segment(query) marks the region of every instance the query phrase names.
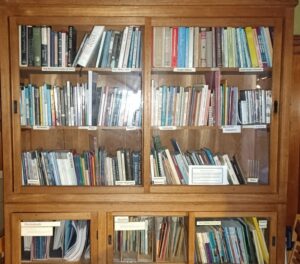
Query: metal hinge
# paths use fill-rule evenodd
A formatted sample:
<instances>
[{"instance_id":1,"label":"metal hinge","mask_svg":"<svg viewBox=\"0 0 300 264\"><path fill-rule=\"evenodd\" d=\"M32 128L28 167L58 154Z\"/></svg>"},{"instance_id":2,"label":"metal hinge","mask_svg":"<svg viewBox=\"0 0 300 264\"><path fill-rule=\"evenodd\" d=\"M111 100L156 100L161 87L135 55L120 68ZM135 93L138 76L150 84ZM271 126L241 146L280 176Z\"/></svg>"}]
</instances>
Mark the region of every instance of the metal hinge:
<instances>
[{"instance_id":1,"label":"metal hinge","mask_svg":"<svg viewBox=\"0 0 300 264\"><path fill-rule=\"evenodd\" d=\"M278 113L278 102L279 101L275 100L273 106L273 111L274 113Z\"/></svg>"},{"instance_id":2,"label":"metal hinge","mask_svg":"<svg viewBox=\"0 0 300 264\"><path fill-rule=\"evenodd\" d=\"M18 113L18 104L17 100L14 100L13 103L13 111L15 114Z\"/></svg>"},{"instance_id":3,"label":"metal hinge","mask_svg":"<svg viewBox=\"0 0 300 264\"><path fill-rule=\"evenodd\" d=\"M276 237L274 236L272 236L272 246L276 246Z\"/></svg>"},{"instance_id":4,"label":"metal hinge","mask_svg":"<svg viewBox=\"0 0 300 264\"><path fill-rule=\"evenodd\" d=\"M112 243L112 236L110 235L108 235L108 244L111 245Z\"/></svg>"}]
</instances>

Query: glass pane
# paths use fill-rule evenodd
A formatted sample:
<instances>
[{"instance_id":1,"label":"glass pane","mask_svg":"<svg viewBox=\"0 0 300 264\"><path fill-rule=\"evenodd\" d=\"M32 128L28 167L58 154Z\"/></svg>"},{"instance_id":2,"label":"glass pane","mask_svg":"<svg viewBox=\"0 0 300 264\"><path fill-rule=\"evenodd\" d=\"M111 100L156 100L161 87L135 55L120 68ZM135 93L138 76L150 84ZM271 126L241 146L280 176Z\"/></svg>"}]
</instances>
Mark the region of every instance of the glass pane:
<instances>
[{"instance_id":1,"label":"glass pane","mask_svg":"<svg viewBox=\"0 0 300 264\"><path fill-rule=\"evenodd\" d=\"M57 220L55 221L47 221L29 222L25 221L21 222L21 236L22 261L48 260L52 259L59 260L57 259L74 262L84 260L84 263L90 263L90 221L84 220Z\"/></svg>"},{"instance_id":2,"label":"glass pane","mask_svg":"<svg viewBox=\"0 0 300 264\"><path fill-rule=\"evenodd\" d=\"M153 27L153 60L151 94L151 107L152 147L150 157L152 184L226 185L231 184L270 184L269 172L271 127L272 115L272 77L273 27L207 27L183 27Z\"/></svg>"},{"instance_id":3,"label":"glass pane","mask_svg":"<svg viewBox=\"0 0 300 264\"><path fill-rule=\"evenodd\" d=\"M19 27L21 40L29 41L20 56L24 63L21 62L20 75L20 106L22 177L22 185L48 185L52 186L69 185L88 185L92 186L109 185L141 185L142 113L142 76L140 68L141 64L141 38L142 32L140 27L126 26L79 26L75 27L71 26L27 26L23 25ZM40 50L41 63L29 60L31 55L37 55L29 49L37 46ZM38 40L31 36L32 31L39 36ZM44 58L43 48L49 56ZM44 37L47 41L45 49L43 41ZM92 54L85 54L85 47L89 47L87 52ZM62 54L64 45L66 49L63 57ZM83 66L89 68L76 68L76 66ZM88 42L94 36L94 42ZM39 66L45 66L42 70Z\"/></svg>"}]
</instances>

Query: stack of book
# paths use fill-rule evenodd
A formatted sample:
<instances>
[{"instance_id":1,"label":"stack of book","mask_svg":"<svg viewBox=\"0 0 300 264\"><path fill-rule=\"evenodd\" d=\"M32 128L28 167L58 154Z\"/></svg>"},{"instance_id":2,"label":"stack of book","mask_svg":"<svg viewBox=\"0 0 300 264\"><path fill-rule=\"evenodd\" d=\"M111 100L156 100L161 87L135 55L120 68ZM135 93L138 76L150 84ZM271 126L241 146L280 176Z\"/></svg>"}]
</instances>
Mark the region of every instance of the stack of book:
<instances>
[{"instance_id":1,"label":"stack of book","mask_svg":"<svg viewBox=\"0 0 300 264\"><path fill-rule=\"evenodd\" d=\"M153 67L174 67L181 68L204 67L239 67L243 68L272 67L273 46L272 45L272 28L268 27L252 27L212 27L208 28L202 27L154 27L153 32Z\"/></svg>"},{"instance_id":2,"label":"stack of book","mask_svg":"<svg viewBox=\"0 0 300 264\"><path fill-rule=\"evenodd\" d=\"M183 217L171 216L166 217L155 217L156 242L156 262L164 261L181 262L186 262L187 242L187 237L185 223Z\"/></svg>"},{"instance_id":3,"label":"stack of book","mask_svg":"<svg viewBox=\"0 0 300 264\"><path fill-rule=\"evenodd\" d=\"M152 107L151 122L152 126L219 126L245 124L269 124L271 120L272 94L271 90L258 89L248 90L242 90L235 86L228 86L227 81L222 80L220 85L213 87L203 84L194 85L190 87L174 86L168 86L164 85L156 88L152 86Z\"/></svg>"},{"instance_id":4,"label":"stack of book","mask_svg":"<svg viewBox=\"0 0 300 264\"><path fill-rule=\"evenodd\" d=\"M100 147L96 152L90 151L83 152L82 154L73 153L69 151L34 151L22 153L22 181L23 185L35 185L58 186L76 185L81 186L114 185L141 185L141 153L138 151L131 151L128 149L123 149L117 150L115 156L109 156L104 148Z\"/></svg>"},{"instance_id":5,"label":"stack of book","mask_svg":"<svg viewBox=\"0 0 300 264\"><path fill-rule=\"evenodd\" d=\"M186 151L185 153L182 152L179 145L175 139L170 139L174 149L172 154L169 149L162 146L159 136L153 136L153 145L150 156L150 162L151 176L155 184L155 179L164 178L166 184L190 184L189 166L194 165L223 165L227 166L228 178L228 182L235 185L248 183L246 177L240 165L236 156L231 159L228 154L215 154L208 148L202 148L199 150Z\"/></svg>"},{"instance_id":6,"label":"stack of book","mask_svg":"<svg viewBox=\"0 0 300 264\"><path fill-rule=\"evenodd\" d=\"M196 224L196 238L195 245L196 251L195 255L196 263L202 264L211 263L258 263L260 264L269 263L269 254L264 236L262 230L259 226L256 217L250 217L252 218L214 219L197 219Z\"/></svg>"},{"instance_id":7,"label":"stack of book","mask_svg":"<svg viewBox=\"0 0 300 264\"><path fill-rule=\"evenodd\" d=\"M171 262L182 263L186 261L187 257L187 240L186 221L184 217L174 216L116 216L114 224L114 260L124 262Z\"/></svg>"},{"instance_id":8,"label":"stack of book","mask_svg":"<svg viewBox=\"0 0 300 264\"><path fill-rule=\"evenodd\" d=\"M122 216L120 217L115 217L114 224L114 244L113 248L114 252L114 261L119 262L153 262L153 236L154 238L153 229L153 217L145 216Z\"/></svg>"},{"instance_id":9,"label":"stack of book","mask_svg":"<svg viewBox=\"0 0 300 264\"><path fill-rule=\"evenodd\" d=\"M69 81L62 87L46 84L39 86L29 84L21 87L20 111L21 123L22 126L115 126L140 127L142 118L141 109L141 90L134 91L125 86L123 87L101 87L97 86L97 76L94 72L88 71L88 82L74 85Z\"/></svg>"},{"instance_id":10,"label":"stack of book","mask_svg":"<svg viewBox=\"0 0 300 264\"><path fill-rule=\"evenodd\" d=\"M58 67L69 67L71 66L111 68L137 68L141 67L141 41L142 36L140 28L136 26L127 26L121 31L107 29L103 26L97 25L93 27L90 33L85 33L78 50L76 45L77 37L77 33L74 26L69 26L67 32L63 31L56 32L49 26L41 26L19 25L19 62L20 66L35 66Z\"/></svg>"},{"instance_id":11,"label":"stack of book","mask_svg":"<svg viewBox=\"0 0 300 264\"><path fill-rule=\"evenodd\" d=\"M59 259L66 261L76 262L82 259L90 259L90 255L89 222L85 220L67 220L63 221L55 221L55 227L53 222L21 222L22 244L22 261L44 260ZM51 232L47 235L39 235L39 233L44 233L48 226L46 225L50 225Z\"/></svg>"}]
</instances>

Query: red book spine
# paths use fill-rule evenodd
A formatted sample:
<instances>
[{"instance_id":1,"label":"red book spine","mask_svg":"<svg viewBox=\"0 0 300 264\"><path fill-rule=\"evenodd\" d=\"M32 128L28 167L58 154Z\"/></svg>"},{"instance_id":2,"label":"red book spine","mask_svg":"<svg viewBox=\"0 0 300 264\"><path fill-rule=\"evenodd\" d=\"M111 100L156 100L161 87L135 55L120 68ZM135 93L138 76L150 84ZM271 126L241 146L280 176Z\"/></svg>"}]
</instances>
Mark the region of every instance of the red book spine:
<instances>
[{"instance_id":1,"label":"red book spine","mask_svg":"<svg viewBox=\"0 0 300 264\"><path fill-rule=\"evenodd\" d=\"M177 52L178 48L178 27L173 27L172 30L173 31L172 34L172 59L171 66L173 67L177 67L177 58L178 50Z\"/></svg>"}]
</instances>

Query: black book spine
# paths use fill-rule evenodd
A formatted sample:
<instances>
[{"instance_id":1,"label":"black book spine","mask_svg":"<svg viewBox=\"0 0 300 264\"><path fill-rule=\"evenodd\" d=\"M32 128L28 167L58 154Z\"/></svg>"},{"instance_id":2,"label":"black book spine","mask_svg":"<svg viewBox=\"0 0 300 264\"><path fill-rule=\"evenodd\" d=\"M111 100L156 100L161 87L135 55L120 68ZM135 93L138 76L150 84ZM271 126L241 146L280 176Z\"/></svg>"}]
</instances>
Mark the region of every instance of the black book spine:
<instances>
[{"instance_id":1,"label":"black book spine","mask_svg":"<svg viewBox=\"0 0 300 264\"><path fill-rule=\"evenodd\" d=\"M47 32L48 28L45 26L44 25L41 29L41 66L48 66L48 42L47 37L48 39Z\"/></svg>"},{"instance_id":2,"label":"black book spine","mask_svg":"<svg viewBox=\"0 0 300 264\"><path fill-rule=\"evenodd\" d=\"M62 32L58 32L58 67L62 67Z\"/></svg>"},{"instance_id":3,"label":"black book spine","mask_svg":"<svg viewBox=\"0 0 300 264\"><path fill-rule=\"evenodd\" d=\"M27 54L28 49L27 44L28 44L27 27L26 25L22 25L20 26L21 32L21 55L20 53L21 59L21 66L27 66L28 64L28 52Z\"/></svg>"},{"instance_id":4,"label":"black book spine","mask_svg":"<svg viewBox=\"0 0 300 264\"><path fill-rule=\"evenodd\" d=\"M33 30L32 26L28 26L27 29L28 46L28 66L34 66L34 62L33 45Z\"/></svg>"},{"instance_id":5,"label":"black book spine","mask_svg":"<svg viewBox=\"0 0 300 264\"><path fill-rule=\"evenodd\" d=\"M76 30L74 27L75 26L69 26L68 29L68 60L67 62L69 67L72 66L75 58L76 52L76 39L77 35Z\"/></svg>"}]
</instances>

